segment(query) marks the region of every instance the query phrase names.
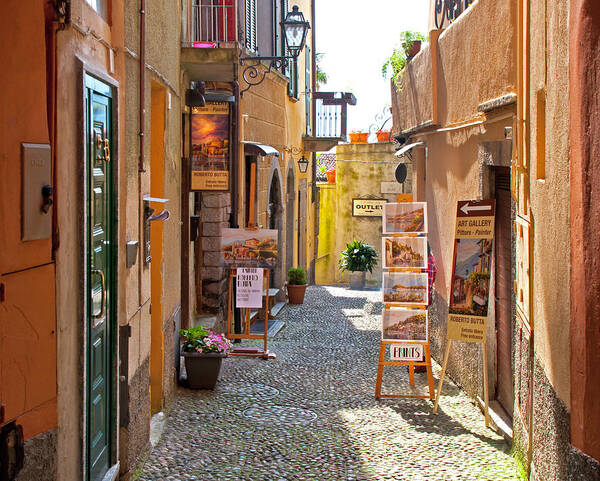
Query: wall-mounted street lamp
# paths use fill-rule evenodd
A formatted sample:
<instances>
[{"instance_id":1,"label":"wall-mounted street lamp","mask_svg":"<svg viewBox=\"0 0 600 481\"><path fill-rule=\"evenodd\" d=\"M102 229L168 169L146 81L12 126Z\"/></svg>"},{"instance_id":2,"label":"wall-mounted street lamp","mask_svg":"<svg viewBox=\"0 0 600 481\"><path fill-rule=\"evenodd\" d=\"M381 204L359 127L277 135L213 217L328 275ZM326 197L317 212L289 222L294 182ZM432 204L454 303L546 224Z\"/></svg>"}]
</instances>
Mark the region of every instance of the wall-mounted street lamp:
<instances>
[{"instance_id":1,"label":"wall-mounted street lamp","mask_svg":"<svg viewBox=\"0 0 600 481\"><path fill-rule=\"evenodd\" d=\"M253 86L258 85L263 82L269 72L274 68L278 69L283 67L288 69L290 60L296 59L304 47L306 42L307 33L310 28L309 22L305 20L303 15L295 4L290 12L288 12L284 21L280 22L281 27L284 33L286 41L286 45L290 55L284 56L258 56L240 57L240 65L244 65L245 60L255 60L255 64L246 66L241 75L248 85L246 88L240 91L240 96ZM269 61L269 67L261 76L257 67L261 61Z\"/></svg>"},{"instance_id":2,"label":"wall-mounted street lamp","mask_svg":"<svg viewBox=\"0 0 600 481\"><path fill-rule=\"evenodd\" d=\"M300 173L306 173L308 167L309 161L303 156L299 159L298 160L298 165Z\"/></svg>"}]
</instances>

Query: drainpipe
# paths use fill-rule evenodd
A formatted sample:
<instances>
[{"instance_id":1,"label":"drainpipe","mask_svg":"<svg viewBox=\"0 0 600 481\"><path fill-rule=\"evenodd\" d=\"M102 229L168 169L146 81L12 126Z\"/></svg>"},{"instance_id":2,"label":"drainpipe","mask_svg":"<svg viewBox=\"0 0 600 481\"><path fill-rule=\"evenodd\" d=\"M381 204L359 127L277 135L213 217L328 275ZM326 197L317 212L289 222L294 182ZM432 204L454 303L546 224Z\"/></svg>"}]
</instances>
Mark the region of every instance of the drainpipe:
<instances>
[{"instance_id":1,"label":"drainpipe","mask_svg":"<svg viewBox=\"0 0 600 481\"><path fill-rule=\"evenodd\" d=\"M140 50L139 55L139 68L140 72L139 85L139 159L138 172L145 172L144 163L144 115L145 83L145 0L140 0L140 31L139 46Z\"/></svg>"},{"instance_id":2,"label":"drainpipe","mask_svg":"<svg viewBox=\"0 0 600 481\"><path fill-rule=\"evenodd\" d=\"M316 15L315 10L316 4L316 0L311 0L311 44L312 54L311 63L312 61L311 70L311 134L316 137L316 102L315 98L316 86L316 30L315 23ZM317 160L316 152L312 152L312 162L313 202L314 241L313 264L313 268L310 276L310 280L313 284L316 283L316 266L318 254L318 214L319 206L318 189L316 184Z\"/></svg>"},{"instance_id":3,"label":"drainpipe","mask_svg":"<svg viewBox=\"0 0 600 481\"><path fill-rule=\"evenodd\" d=\"M233 92L235 100L233 107L231 126L232 130L231 139L232 137L231 168L231 195L232 211L230 217L230 227L234 228L238 228L238 211L239 201L238 197L239 187L239 170L240 166L239 151L239 104L240 100L239 87L239 83L236 81L233 82Z\"/></svg>"}]
</instances>

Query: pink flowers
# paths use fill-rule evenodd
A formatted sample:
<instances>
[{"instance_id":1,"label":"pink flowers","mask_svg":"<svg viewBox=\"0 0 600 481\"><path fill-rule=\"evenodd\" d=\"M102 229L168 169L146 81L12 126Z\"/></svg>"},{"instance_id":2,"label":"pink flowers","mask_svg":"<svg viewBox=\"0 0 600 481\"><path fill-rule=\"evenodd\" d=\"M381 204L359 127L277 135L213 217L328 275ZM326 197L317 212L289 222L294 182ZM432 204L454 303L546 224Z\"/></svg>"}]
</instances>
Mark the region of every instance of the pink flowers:
<instances>
[{"instance_id":1,"label":"pink flowers","mask_svg":"<svg viewBox=\"0 0 600 481\"><path fill-rule=\"evenodd\" d=\"M182 346L182 350L185 352L214 353L227 354L232 348L232 343L222 334L217 334L213 331L200 326L186 330L181 330L180 334L185 340Z\"/></svg>"}]
</instances>

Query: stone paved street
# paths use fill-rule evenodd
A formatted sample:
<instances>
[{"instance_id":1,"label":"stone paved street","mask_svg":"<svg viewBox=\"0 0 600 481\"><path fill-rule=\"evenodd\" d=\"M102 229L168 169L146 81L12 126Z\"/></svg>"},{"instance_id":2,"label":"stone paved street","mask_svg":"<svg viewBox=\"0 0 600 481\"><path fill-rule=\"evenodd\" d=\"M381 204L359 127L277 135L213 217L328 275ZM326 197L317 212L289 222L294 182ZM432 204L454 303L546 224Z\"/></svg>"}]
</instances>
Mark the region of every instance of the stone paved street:
<instances>
[{"instance_id":1,"label":"stone paved street","mask_svg":"<svg viewBox=\"0 0 600 481\"><path fill-rule=\"evenodd\" d=\"M432 414L432 403L428 400L374 400L374 390L379 346L381 305L379 291L353 291L343 287L309 287L304 305L286 307L286 326L268 345L277 356L274 360L239 358L225 360L218 385L214 392L181 390L170 412L162 439L152 452L138 479L145 480L258 481L301 480L411 480L503 480L518 479L514 462L503 439L485 426L482 414L452 382L445 383L438 416ZM384 372L383 393L408 391L408 376L404 367L388 367ZM416 389L425 392L426 374L416 374Z\"/></svg>"}]
</instances>

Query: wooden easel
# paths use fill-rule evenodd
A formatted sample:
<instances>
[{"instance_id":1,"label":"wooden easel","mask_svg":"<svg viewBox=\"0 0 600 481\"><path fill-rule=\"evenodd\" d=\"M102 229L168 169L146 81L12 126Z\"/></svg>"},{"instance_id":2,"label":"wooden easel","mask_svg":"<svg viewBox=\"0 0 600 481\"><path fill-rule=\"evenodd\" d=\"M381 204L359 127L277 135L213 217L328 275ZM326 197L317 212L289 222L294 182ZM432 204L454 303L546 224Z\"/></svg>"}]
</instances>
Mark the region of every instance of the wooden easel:
<instances>
[{"instance_id":1,"label":"wooden easel","mask_svg":"<svg viewBox=\"0 0 600 481\"><path fill-rule=\"evenodd\" d=\"M488 384L487 361L487 356L486 341L479 343L482 345L483 361L484 394L485 422L485 426L489 428L489 401ZM438 389L434 404L433 413L437 414L438 407L446 371L450 351L453 340L448 338L444 358L443 365L438 386Z\"/></svg>"},{"instance_id":2,"label":"wooden easel","mask_svg":"<svg viewBox=\"0 0 600 481\"><path fill-rule=\"evenodd\" d=\"M429 399L433 400L435 396L434 380L433 376L431 359L429 341L400 341L380 340L380 346L378 368L376 380L375 395L375 399L386 398L414 398ZM415 366L425 366L427 371L428 384L429 390L429 395L399 394L381 394L383 371L383 367L387 365L404 365L408 366L409 372L409 381L411 386L415 386L414 370ZM395 344L412 345L424 345L424 362L406 361L385 361L386 346ZM390 309L393 305L386 303L384 309ZM418 307L414 306L406 305L402 307ZM424 306L418 306L421 310Z\"/></svg>"},{"instance_id":3,"label":"wooden easel","mask_svg":"<svg viewBox=\"0 0 600 481\"><path fill-rule=\"evenodd\" d=\"M233 294L233 281L237 274L236 269L232 268L229 273L228 288L227 321L227 338L231 340L236 339L249 339L258 340L262 339L264 343L263 349L255 348L236 348L228 354L232 356L259 357L264 359L275 358L275 354L269 352L267 348L268 319L269 315L269 289L270 271L267 269L263 269L263 274L266 281L266 306L264 320L264 330L263 334L251 334L250 327L250 308L241 308L244 314L243 333L238 334L233 327L234 318L235 300Z\"/></svg>"}]
</instances>

